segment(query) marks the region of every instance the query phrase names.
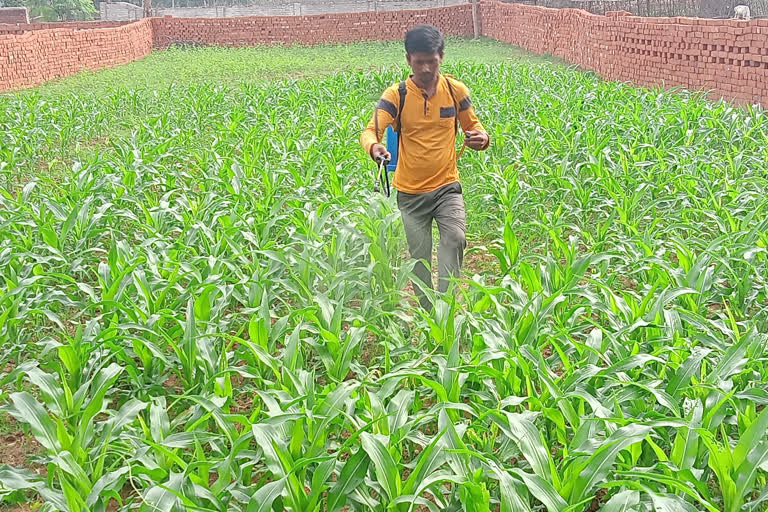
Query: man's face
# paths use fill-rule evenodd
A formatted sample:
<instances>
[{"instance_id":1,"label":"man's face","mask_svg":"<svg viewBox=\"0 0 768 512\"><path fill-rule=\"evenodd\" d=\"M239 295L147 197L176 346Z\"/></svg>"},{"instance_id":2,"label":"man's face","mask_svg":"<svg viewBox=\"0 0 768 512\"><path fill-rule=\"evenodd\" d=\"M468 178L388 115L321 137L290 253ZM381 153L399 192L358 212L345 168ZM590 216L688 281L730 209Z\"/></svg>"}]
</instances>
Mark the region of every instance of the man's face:
<instances>
[{"instance_id":1,"label":"man's face","mask_svg":"<svg viewBox=\"0 0 768 512\"><path fill-rule=\"evenodd\" d=\"M437 52L432 53L420 52L415 52L412 54L406 54L407 61L413 73L415 81L419 86L425 87L433 84L437 79L442 58L442 54Z\"/></svg>"}]
</instances>

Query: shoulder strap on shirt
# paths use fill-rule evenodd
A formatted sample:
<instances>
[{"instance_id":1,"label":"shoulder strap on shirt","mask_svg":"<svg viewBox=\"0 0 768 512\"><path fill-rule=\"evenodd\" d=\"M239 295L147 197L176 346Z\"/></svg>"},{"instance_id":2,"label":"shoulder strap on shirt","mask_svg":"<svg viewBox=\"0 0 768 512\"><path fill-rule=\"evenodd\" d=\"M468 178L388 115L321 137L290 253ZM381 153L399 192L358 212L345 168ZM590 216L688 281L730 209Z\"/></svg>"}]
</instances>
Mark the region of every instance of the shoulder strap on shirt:
<instances>
[{"instance_id":1,"label":"shoulder strap on shirt","mask_svg":"<svg viewBox=\"0 0 768 512\"><path fill-rule=\"evenodd\" d=\"M407 92L406 81L401 81L398 88L399 96L399 101L397 117L396 122L396 126L395 131L400 134L402 126L401 118L403 110Z\"/></svg>"},{"instance_id":2,"label":"shoulder strap on shirt","mask_svg":"<svg viewBox=\"0 0 768 512\"><path fill-rule=\"evenodd\" d=\"M455 130L458 135L458 127L459 123L458 120L459 106L456 99L453 86L451 82L452 75L444 74L452 100L454 104L456 113L455 118Z\"/></svg>"}]
</instances>

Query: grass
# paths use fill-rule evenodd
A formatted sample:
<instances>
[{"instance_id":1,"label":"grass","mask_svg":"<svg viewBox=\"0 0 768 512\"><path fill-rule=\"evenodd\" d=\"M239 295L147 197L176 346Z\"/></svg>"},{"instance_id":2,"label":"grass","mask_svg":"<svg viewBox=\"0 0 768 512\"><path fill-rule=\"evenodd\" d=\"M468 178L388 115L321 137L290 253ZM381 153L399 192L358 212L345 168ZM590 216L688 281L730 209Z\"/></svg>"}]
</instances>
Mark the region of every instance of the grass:
<instances>
[{"instance_id":1,"label":"grass","mask_svg":"<svg viewBox=\"0 0 768 512\"><path fill-rule=\"evenodd\" d=\"M3 102L15 98L32 107L23 114L27 120L17 119L16 124L28 124L40 116L37 126L28 125L35 134L25 133L26 140L19 143L23 151L30 154L19 181L25 181L32 175L42 172L47 176L57 178L66 175L74 160L95 157L111 149L111 140L129 137L132 129L157 113L152 109L163 104L162 96L172 97L181 94L192 94L190 87L235 89L274 82L316 78L350 71L371 71L398 68L405 77L408 71L401 42L372 42L341 45L292 46L271 46L240 48L208 47L176 47L154 52L147 57L129 64L96 71L85 71L72 76L51 81L39 87L18 92L0 93L0 107L11 104ZM505 62L556 63L556 59L538 57L516 47L485 38L477 39L447 39L446 65L470 61L489 64ZM0 138L7 150L11 151L18 143ZM377 91L365 91L370 101L376 101ZM85 117L80 114L88 111L98 111L99 115ZM56 104L49 104L41 99L55 97ZM20 116L23 109L8 114Z\"/></svg>"},{"instance_id":2,"label":"grass","mask_svg":"<svg viewBox=\"0 0 768 512\"><path fill-rule=\"evenodd\" d=\"M309 78L347 71L376 70L406 64L402 42L371 42L341 45L291 46L269 46L238 48L214 47L179 48L175 47L154 52L144 59L125 65L105 70L84 73L51 82L38 88L41 93L55 95L74 91L106 91L117 88L165 90L174 85L204 82L234 87L244 83L259 83L280 79ZM545 61L521 49L486 38L476 39L451 39L447 41L446 63L469 61L484 63L512 62L524 59L531 61Z\"/></svg>"},{"instance_id":3,"label":"grass","mask_svg":"<svg viewBox=\"0 0 768 512\"><path fill-rule=\"evenodd\" d=\"M373 167L359 148L358 138L380 91L406 74L397 45L357 45L358 53L340 47L335 68L313 61L295 71L281 67L317 51L333 60L333 50L286 49L262 60L258 50L173 50L132 65L0 98L0 369L0 405L38 441L47 478L20 467L0 467L0 498L8 503L41 502L60 510L343 510L592 511L718 511L765 510L768 455L766 336L768 329L768 226L764 220L768 123L763 112L707 102L698 96L632 88L545 61L511 58L518 51L495 43L453 41L446 69L466 82L494 143L487 153L466 152L460 162L473 249L464 281L429 313L416 308L406 292L410 267L395 201L371 192ZM173 66L148 66L166 56L207 68L227 68L223 53L273 64L256 82L239 72L182 80ZM380 67L356 62L355 54L378 55ZM477 44L499 49L479 55Z\"/></svg>"}]
</instances>

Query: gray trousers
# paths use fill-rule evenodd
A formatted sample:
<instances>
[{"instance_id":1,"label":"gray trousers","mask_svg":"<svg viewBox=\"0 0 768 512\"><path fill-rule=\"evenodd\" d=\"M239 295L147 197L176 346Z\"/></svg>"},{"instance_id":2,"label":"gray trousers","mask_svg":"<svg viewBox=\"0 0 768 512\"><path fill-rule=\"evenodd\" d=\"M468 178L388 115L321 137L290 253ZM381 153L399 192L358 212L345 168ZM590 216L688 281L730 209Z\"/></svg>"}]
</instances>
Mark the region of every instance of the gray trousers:
<instances>
[{"instance_id":1,"label":"gray trousers","mask_svg":"<svg viewBox=\"0 0 768 512\"><path fill-rule=\"evenodd\" d=\"M461 184L455 182L443 186L431 192L419 194L410 194L398 191L397 202L402 218L411 258L427 262L418 261L414 269L414 274L430 288L433 288L432 276L429 266L432 260L432 221L436 221L439 231L438 264L439 292L447 292L450 276L459 276L466 246L466 216ZM417 283L414 287L422 307L431 311L432 304Z\"/></svg>"}]
</instances>

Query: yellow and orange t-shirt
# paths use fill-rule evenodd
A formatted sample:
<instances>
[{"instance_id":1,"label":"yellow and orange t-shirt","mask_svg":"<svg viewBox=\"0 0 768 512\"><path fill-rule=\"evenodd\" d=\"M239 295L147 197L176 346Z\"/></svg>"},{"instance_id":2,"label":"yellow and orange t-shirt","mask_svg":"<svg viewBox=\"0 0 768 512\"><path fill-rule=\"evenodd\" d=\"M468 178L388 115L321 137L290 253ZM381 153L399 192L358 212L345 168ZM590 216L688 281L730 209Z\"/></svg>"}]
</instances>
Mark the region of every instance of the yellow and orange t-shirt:
<instances>
[{"instance_id":1,"label":"yellow and orange t-shirt","mask_svg":"<svg viewBox=\"0 0 768 512\"><path fill-rule=\"evenodd\" d=\"M398 161L392 184L396 189L406 193L425 193L459 180L456 155L456 135L455 124L457 115L462 131L478 130L486 131L475 114L468 88L455 78L441 74L435 94L430 97L409 78L406 81L405 105L401 113L401 128ZM369 154L373 145L380 142L388 126L392 124L398 112L400 97L398 83L386 89L381 98L374 113L378 118L378 130L375 116L371 119L361 136L361 143ZM451 81L453 97L448 85L447 80Z\"/></svg>"}]
</instances>

